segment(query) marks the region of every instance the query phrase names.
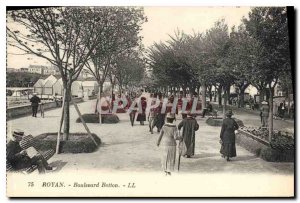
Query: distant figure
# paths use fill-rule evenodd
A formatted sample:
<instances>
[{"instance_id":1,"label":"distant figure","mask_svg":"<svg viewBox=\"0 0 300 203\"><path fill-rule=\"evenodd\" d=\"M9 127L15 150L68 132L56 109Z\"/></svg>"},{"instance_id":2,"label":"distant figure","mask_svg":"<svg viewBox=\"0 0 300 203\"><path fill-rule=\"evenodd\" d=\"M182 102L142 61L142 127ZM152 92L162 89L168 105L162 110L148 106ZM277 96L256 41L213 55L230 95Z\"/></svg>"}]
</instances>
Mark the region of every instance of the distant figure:
<instances>
[{"instance_id":1,"label":"distant figure","mask_svg":"<svg viewBox=\"0 0 300 203\"><path fill-rule=\"evenodd\" d=\"M135 109L138 107L136 103L133 110L132 108L132 110L129 114L131 125L132 127L134 124L134 122L137 110ZM131 103L135 103L136 101L136 94L132 93L131 96L132 96Z\"/></svg>"},{"instance_id":2,"label":"distant figure","mask_svg":"<svg viewBox=\"0 0 300 203\"><path fill-rule=\"evenodd\" d=\"M59 98L58 99L58 95L56 92L53 98L56 104L56 107L60 107L61 106L61 102Z\"/></svg>"},{"instance_id":3,"label":"distant figure","mask_svg":"<svg viewBox=\"0 0 300 203\"><path fill-rule=\"evenodd\" d=\"M285 108L283 103L280 103L279 107L278 108L278 116L283 119L284 117L285 112Z\"/></svg>"},{"instance_id":4,"label":"distant figure","mask_svg":"<svg viewBox=\"0 0 300 203\"><path fill-rule=\"evenodd\" d=\"M199 125L196 120L191 113L192 112L188 112L187 115L187 117L185 118L179 123L178 128L179 132L183 127L182 138L183 136L183 141L186 147L186 153L185 151L182 155L186 157L187 158L191 158L189 157L194 156L195 146L195 130L196 132L199 128Z\"/></svg>"},{"instance_id":5,"label":"distant figure","mask_svg":"<svg viewBox=\"0 0 300 203\"><path fill-rule=\"evenodd\" d=\"M157 108L151 108L148 115L149 129L149 130L151 133L152 135L153 133L153 129L156 125L157 120L156 118L157 112ZM151 105L154 105L156 102L156 95L151 94L150 97L151 100L152 98Z\"/></svg>"},{"instance_id":6,"label":"distant figure","mask_svg":"<svg viewBox=\"0 0 300 203\"><path fill-rule=\"evenodd\" d=\"M141 103L142 112L140 113L138 113L137 120L138 121L140 121L140 125L144 125L144 121L146 121L146 113L145 113L147 105L146 99L145 97L141 97L140 101Z\"/></svg>"},{"instance_id":7,"label":"distant figure","mask_svg":"<svg viewBox=\"0 0 300 203\"><path fill-rule=\"evenodd\" d=\"M210 102L208 101L206 105L206 109L205 107L203 110L202 118L204 118L206 114L212 115L213 109L213 108Z\"/></svg>"},{"instance_id":8,"label":"distant figure","mask_svg":"<svg viewBox=\"0 0 300 203\"><path fill-rule=\"evenodd\" d=\"M269 110L269 107L267 102L265 101L264 101L260 104L262 104L261 109L261 114L260 112L261 117L262 127L268 127Z\"/></svg>"},{"instance_id":9,"label":"distant figure","mask_svg":"<svg viewBox=\"0 0 300 203\"><path fill-rule=\"evenodd\" d=\"M162 107L163 105L162 96L163 95L159 94L159 98L157 99L160 99L156 102L160 102L159 105L156 110L157 114L156 112L156 118L155 116L156 122L157 132L161 132L160 131L165 122L165 112L162 113Z\"/></svg>"},{"instance_id":10,"label":"distant figure","mask_svg":"<svg viewBox=\"0 0 300 203\"><path fill-rule=\"evenodd\" d=\"M55 169L49 166L47 162L43 157L38 154L37 155L30 158L25 150L22 149L19 144L22 139L24 135L24 132L20 130L15 130L12 135L11 139L8 143L6 147L7 156L6 154L7 161L12 165L12 166L14 170L20 170L26 168L27 168L33 165L37 165L39 173L45 173L46 170L55 170Z\"/></svg>"},{"instance_id":11,"label":"distant figure","mask_svg":"<svg viewBox=\"0 0 300 203\"><path fill-rule=\"evenodd\" d=\"M175 124L173 124L173 122L175 118L175 114L171 113L168 113L166 119L167 121L162 128L157 142L157 146L163 145L162 146L162 156L161 161L162 167L166 175L171 175L171 172L174 171L175 162L176 154L176 140L180 139L178 131Z\"/></svg>"},{"instance_id":12,"label":"distant figure","mask_svg":"<svg viewBox=\"0 0 300 203\"><path fill-rule=\"evenodd\" d=\"M220 135L220 138L222 146L220 152L224 158L228 158L225 160L230 161L231 156L232 157L236 157L235 137L235 132L233 132L239 128L239 127L235 120L232 118L231 118L233 114L231 110L229 110L226 114L227 119L226 117L223 121L222 127Z\"/></svg>"},{"instance_id":13,"label":"distant figure","mask_svg":"<svg viewBox=\"0 0 300 203\"><path fill-rule=\"evenodd\" d=\"M41 101L39 97L38 98L37 93L33 93L33 96L30 100L32 108L32 116L35 117L36 117L36 116L38 109L39 104Z\"/></svg>"}]
</instances>

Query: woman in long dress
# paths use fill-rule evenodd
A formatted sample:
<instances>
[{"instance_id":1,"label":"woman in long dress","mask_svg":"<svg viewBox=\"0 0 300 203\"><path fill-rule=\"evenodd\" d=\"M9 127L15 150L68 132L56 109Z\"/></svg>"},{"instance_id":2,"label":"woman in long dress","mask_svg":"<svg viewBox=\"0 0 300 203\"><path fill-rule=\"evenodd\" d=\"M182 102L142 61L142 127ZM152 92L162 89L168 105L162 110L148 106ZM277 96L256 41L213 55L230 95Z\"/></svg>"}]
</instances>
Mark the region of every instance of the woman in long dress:
<instances>
[{"instance_id":1,"label":"woman in long dress","mask_svg":"<svg viewBox=\"0 0 300 203\"><path fill-rule=\"evenodd\" d=\"M239 128L239 127L235 120L232 117L233 114L231 110L229 110L226 114L227 119L226 117L223 121L222 127L220 135L221 143L222 144L220 152L225 159L229 162L231 157L236 157L235 137L235 132L233 132Z\"/></svg>"},{"instance_id":2,"label":"woman in long dress","mask_svg":"<svg viewBox=\"0 0 300 203\"><path fill-rule=\"evenodd\" d=\"M161 161L162 167L166 175L171 175L171 172L174 171L176 155L176 140L180 139L178 131L176 126L173 122L175 118L175 115L171 113L167 113L167 122L162 128L157 142L157 146L161 145L162 149L162 154Z\"/></svg>"},{"instance_id":3,"label":"woman in long dress","mask_svg":"<svg viewBox=\"0 0 300 203\"><path fill-rule=\"evenodd\" d=\"M137 120L138 121L140 122L140 125L144 125L144 121L146 121L146 115L145 111L146 113L147 104L146 99L145 97L141 97L140 101L141 103L142 112L138 113Z\"/></svg>"}]
</instances>

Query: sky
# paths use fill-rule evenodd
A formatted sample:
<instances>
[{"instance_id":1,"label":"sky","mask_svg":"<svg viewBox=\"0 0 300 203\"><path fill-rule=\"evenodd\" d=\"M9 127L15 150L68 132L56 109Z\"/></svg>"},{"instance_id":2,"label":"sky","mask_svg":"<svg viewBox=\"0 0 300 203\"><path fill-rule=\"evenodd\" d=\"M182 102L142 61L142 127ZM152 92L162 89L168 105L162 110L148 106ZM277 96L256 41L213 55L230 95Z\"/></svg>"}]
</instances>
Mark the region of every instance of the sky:
<instances>
[{"instance_id":1,"label":"sky","mask_svg":"<svg viewBox=\"0 0 300 203\"><path fill-rule=\"evenodd\" d=\"M145 14L148 18L148 22L144 23L140 35L144 37L142 41L146 48L150 46L155 42L165 41L169 39L169 35L174 35L176 29L183 30L186 34L191 34L194 32L204 32L208 29L214 26L214 22L224 18L229 27L229 28L234 25L239 25L243 16L247 16L250 11L250 7L192 7L144 7ZM36 65L50 65L47 61L31 55L15 55L7 54L7 68L16 68L27 67L31 64ZM8 46L7 53L20 53L20 52Z\"/></svg>"}]
</instances>

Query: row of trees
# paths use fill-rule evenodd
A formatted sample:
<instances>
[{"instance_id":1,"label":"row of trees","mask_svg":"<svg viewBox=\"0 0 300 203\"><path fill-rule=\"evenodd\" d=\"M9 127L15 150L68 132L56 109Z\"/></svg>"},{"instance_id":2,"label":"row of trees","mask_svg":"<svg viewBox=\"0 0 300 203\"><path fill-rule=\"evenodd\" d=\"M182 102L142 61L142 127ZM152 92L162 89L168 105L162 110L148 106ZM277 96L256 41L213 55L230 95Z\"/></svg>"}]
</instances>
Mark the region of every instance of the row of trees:
<instances>
[{"instance_id":1,"label":"row of trees","mask_svg":"<svg viewBox=\"0 0 300 203\"><path fill-rule=\"evenodd\" d=\"M6 75L6 86L9 87L31 87L40 79L41 75L41 74L36 73L18 72L8 72Z\"/></svg>"},{"instance_id":2,"label":"row of trees","mask_svg":"<svg viewBox=\"0 0 300 203\"><path fill-rule=\"evenodd\" d=\"M200 86L202 91L202 105L205 106L207 88L209 91L213 85L219 93L219 103L221 104L221 94L224 93L224 100L223 111L225 111L231 85L235 85L239 90L241 105L243 107L243 98L245 89L251 84L257 88L261 96L260 101L262 101L264 95L268 92L270 109L269 124L270 139L273 132L273 103L274 87L281 81L282 86L289 91L286 93L291 93L292 87L288 33L287 20L287 12L286 8L276 7L264 7L262 8L253 8L249 14L248 18L243 18L240 26L231 28L230 33L228 27L224 20L216 21L215 26L203 33L196 33L189 35L179 31L168 41L164 43L156 43L148 50L148 58L150 67L157 86L168 86L180 88L185 92L187 88L193 93L196 88L199 92Z\"/></svg>"},{"instance_id":3,"label":"row of trees","mask_svg":"<svg viewBox=\"0 0 300 203\"><path fill-rule=\"evenodd\" d=\"M7 26L8 44L23 51L26 54L32 54L48 61L59 69L62 78L64 90L63 135L63 139L67 140L69 136L70 122L70 114L69 112L71 85L78 77L83 68L89 69L99 83L99 97L103 90L103 83L109 77L114 84L113 78L117 78L122 86L129 84L128 80L129 74L140 74L139 77L132 76L141 80L144 72L144 65L140 55L140 44L141 38L138 34L141 29L141 25L147 20L145 16L142 8L134 7L63 7L31 9L12 11L8 12L8 22ZM130 68L131 72L123 71ZM129 56L132 60L126 60ZM120 60L127 64L125 66ZM118 72L122 72L121 76Z\"/></svg>"}]
</instances>

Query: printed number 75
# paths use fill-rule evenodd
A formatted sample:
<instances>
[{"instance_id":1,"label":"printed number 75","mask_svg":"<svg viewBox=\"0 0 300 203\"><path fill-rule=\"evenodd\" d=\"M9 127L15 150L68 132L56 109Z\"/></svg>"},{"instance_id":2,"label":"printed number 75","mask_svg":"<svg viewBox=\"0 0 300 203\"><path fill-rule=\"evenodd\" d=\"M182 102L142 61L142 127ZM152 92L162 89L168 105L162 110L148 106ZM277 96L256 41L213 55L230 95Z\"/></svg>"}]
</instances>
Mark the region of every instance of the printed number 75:
<instances>
[{"instance_id":1,"label":"printed number 75","mask_svg":"<svg viewBox=\"0 0 300 203\"><path fill-rule=\"evenodd\" d=\"M34 182L28 182L28 187L33 187L34 186Z\"/></svg>"}]
</instances>

